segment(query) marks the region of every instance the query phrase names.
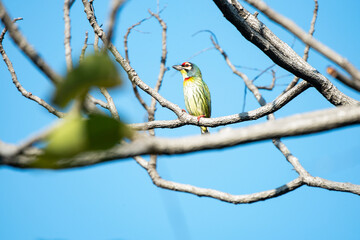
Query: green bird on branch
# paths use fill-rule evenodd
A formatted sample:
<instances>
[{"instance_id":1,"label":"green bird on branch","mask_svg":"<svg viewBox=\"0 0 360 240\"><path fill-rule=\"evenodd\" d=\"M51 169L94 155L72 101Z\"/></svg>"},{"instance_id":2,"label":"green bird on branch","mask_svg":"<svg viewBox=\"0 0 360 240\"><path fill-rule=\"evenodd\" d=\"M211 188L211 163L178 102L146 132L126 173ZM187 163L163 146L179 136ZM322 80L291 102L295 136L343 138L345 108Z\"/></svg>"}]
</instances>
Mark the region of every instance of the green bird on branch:
<instances>
[{"instance_id":1,"label":"green bird on branch","mask_svg":"<svg viewBox=\"0 0 360 240\"><path fill-rule=\"evenodd\" d=\"M182 74L183 78L183 88L185 104L186 108L190 115L196 116L199 122L201 117L209 118L211 115L211 98L209 89L206 83L203 81L201 72L199 68L194 64L189 62L185 62L180 65L174 65L173 68L177 70ZM201 126L201 133L203 134L209 132L207 127Z\"/></svg>"}]
</instances>

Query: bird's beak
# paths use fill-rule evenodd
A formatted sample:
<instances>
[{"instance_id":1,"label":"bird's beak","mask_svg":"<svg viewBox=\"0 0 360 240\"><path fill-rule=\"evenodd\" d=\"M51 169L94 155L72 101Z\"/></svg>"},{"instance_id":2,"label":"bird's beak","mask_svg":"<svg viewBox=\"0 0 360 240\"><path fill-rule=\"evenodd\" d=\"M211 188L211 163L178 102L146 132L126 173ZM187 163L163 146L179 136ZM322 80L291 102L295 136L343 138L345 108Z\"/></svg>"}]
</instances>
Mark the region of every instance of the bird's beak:
<instances>
[{"instance_id":1,"label":"bird's beak","mask_svg":"<svg viewBox=\"0 0 360 240\"><path fill-rule=\"evenodd\" d=\"M183 70L183 67L180 65L175 65L171 67L173 67L173 68L179 71Z\"/></svg>"}]
</instances>

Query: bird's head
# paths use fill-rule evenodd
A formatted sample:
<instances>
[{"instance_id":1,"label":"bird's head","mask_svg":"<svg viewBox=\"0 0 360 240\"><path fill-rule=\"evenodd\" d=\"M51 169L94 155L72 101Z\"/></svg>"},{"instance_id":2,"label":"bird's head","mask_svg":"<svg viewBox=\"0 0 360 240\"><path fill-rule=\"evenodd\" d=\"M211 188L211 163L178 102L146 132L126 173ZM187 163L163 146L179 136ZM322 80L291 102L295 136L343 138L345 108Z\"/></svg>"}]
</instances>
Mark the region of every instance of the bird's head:
<instances>
[{"instance_id":1,"label":"bird's head","mask_svg":"<svg viewBox=\"0 0 360 240\"><path fill-rule=\"evenodd\" d=\"M177 65L171 66L175 69L181 72L182 75L185 80L185 78L194 77L201 77L201 72L199 68L194 64L189 62L185 62L180 65Z\"/></svg>"}]
</instances>

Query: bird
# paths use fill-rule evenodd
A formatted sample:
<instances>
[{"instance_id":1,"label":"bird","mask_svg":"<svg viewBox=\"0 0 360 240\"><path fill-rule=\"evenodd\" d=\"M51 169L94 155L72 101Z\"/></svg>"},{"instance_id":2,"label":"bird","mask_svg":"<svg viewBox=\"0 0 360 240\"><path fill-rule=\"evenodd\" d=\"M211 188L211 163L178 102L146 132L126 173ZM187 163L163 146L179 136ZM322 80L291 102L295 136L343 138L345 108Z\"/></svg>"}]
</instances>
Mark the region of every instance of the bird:
<instances>
[{"instance_id":1,"label":"bird","mask_svg":"<svg viewBox=\"0 0 360 240\"><path fill-rule=\"evenodd\" d=\"M203 81L201 72L198 66L193 63L189 62L185 62L180 65L176 65L172 66L175 70L179 70L182 75L183 79L183 88L185 104L187 110L190 115L197 117L198 121L203 117L207 118L211 118L211 98L209 89L206 83ZM209 133L208 128L201 125L201 134Z\"/></svg>"}]
</instances>

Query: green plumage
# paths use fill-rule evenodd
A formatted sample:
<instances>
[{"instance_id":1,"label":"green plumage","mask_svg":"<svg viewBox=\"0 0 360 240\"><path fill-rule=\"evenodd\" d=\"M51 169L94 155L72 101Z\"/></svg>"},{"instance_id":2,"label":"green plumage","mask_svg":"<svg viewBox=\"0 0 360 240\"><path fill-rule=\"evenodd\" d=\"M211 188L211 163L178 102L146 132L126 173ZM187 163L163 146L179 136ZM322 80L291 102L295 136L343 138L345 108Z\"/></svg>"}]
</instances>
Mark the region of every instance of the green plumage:
<instances>
[{"instance_id":1,"label":"green plumage","mask_svg":"<svg viewBox=\"0 0 360 240\"><path fill-rule=\"evenodd\" d=\"M211 98L209 89L205 82L202 79L201 71L196 65L191 63L186 62L181 65L172 66L177 70L181 72L184 80L183 85L184 96L185 104L187 111L192 115L198 117L198 121L202 117L210 118L211 114ZM208 131L207 127L201 127L201 133L207 133Z\"/></svg>"}]
</instances>

